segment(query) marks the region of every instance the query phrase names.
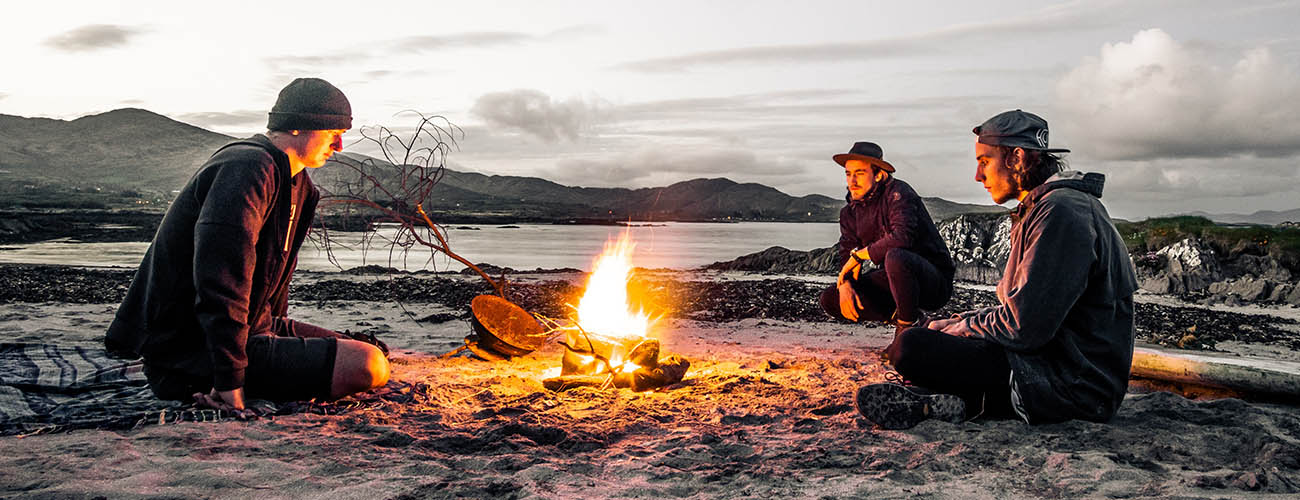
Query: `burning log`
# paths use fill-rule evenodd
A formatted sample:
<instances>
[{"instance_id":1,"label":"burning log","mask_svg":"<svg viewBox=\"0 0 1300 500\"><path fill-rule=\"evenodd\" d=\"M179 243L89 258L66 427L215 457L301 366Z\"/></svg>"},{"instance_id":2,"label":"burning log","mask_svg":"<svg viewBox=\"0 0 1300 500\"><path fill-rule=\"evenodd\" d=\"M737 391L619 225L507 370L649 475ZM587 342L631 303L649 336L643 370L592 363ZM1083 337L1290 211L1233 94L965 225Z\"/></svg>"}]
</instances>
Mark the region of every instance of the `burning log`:
<instances>
[{"instance_id":1,"label":"burning log","mask_svg":"<svg viewBox=\"0 0 1300 500\"><path fill-rule=\"evenodd\" d=\"M563 355L560 376L542 381L545 387L556 391L585 386L629 388L639 392L663 387L681 381L690 363L680 356L670 356L664 360L660 360L661 348L659 341L649 336L652 320L644 311L632 312L628 294L628 285L632 268L630 260L632 245L625 234L616 245L607 245L605 253L599 257L589 278L587 287L576 308L577 316L571 325L555 328L566 332L561 343L566 349Z\"/></svg>"},{"instance_id":2,"label":"burning log","mask_svg":"<svg viewBox=\"0 0 1300 500\"><path fill-rule=\"evenodd\" d=\"M681 381L689 368L690 362L685 358L674 354L656 363L656 367L643 366L631 372L621 372L614 375L613 380L615 387L631 389L635 392L642 392L667 386Z\"/></svg>"},{"instance_id":3,"label":"burning log","mask_svg":"<svg viewBox=\"0 0 1300 500\"><path fill-rule=\"evenodd\" d=\"M543 385L546 389L558 392L579 387L603 388L611 384L618 388L628 388L635 392L643 392L668 386L681 381L689 368L690 362L686 358L676 355L671 355L664 359L656 361L656 368L640 367L630 372L619 372L612 375L586 375L582 374L564 375L543 380Z\"/></svg>"}]
</instances>

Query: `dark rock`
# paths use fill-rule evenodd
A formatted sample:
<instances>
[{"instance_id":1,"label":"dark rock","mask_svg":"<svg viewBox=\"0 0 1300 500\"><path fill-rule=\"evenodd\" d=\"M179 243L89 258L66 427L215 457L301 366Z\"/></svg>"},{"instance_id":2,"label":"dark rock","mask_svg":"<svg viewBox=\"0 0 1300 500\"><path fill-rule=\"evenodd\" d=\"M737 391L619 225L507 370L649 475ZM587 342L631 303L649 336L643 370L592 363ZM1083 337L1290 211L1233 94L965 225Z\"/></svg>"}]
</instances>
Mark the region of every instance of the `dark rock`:
<instances>
[{"instance_id":1,"label":"dark rock","mask_svg":"<svg viewBox=\"0 0 1300 500\"><path fill-rule=\"evenodd\" d=\"M1229 262L1226 267L1234 274L1240 276L1252 276L1267 279L1276 282L1288 282L1292 280L1292 273L1279 262L1271 256L1250 254L1241 256Z\"/></svg>"},{"instance_id":2,"label":"dark rock","mask_svg":"<svg viewBox=\"0 0 1300 500\"><path fill-rule=\"evenodd\" d=\"M1293 286L1290 292L1287 296L1285 300L1286 303L1295 306L1300 306L1300 286Z\"/></svg>"},{"instance_id":3,"label":"dark rock","mask_svg":"<svg viewBox=\"0 0 1300 500\"><path fill-rule=\"evenodd\" d=\"M937 227L941 236L949 248L957 268L956 279L986 284L994 284L999 281L1009 256L1010 248L1009 236L1011 224L1010 217L1006 215L966 214L941 222Z\"/></svg>"},{"instance_id":4,"label":"dark rock","mask_svg":"<svg viewBox=\"0 0 1300 500\"><path fill-rule=\"evenodd\" d=\"M1205 291L1212 283L1222 280L1223 275L1213 249L1199 240L1188 238L1158 250L1156 254L1162 256L1166 259L1165 269L1143 282L1143 288L1156 293L1182 294Z\"/></svg>"},{"instance_id":5,"label":"dark rock","mask_svg":"<svg viewBox=\"0 0 1300 500\"><path fill-rule=\"evenodd\" d=\"M1230 284L1227 293L1234 295L1247 302L1255 302L1267 297L1272 287L1272 283L1265 279L1247 277L1235 281Z\"/></svg>"},{"instance_id":6,"label":"dark rock","mask_svg":"<svg viewBox=\"0 0 1300 500\"><path fill-rule=\"evenodd\" d=\"M1266 301L1270 303L1285 303L1288 296L1295 287L1293 284L1287 283L1279 283L1275 284Z\"/></svg>"},{"instance_id":7,"label":"dark rock","mask_svg":"<svg viewBox=\"0 0 1300 500\"><path fill-rule=\"evenodd\" d=\"M840 268L837 246L806 251L789 250L783 247L775 246L759 252L746 255L731 261L710 263L703 269L710 270L785 273L794 274L837 274Z\"/></svg>"}]
</instances>

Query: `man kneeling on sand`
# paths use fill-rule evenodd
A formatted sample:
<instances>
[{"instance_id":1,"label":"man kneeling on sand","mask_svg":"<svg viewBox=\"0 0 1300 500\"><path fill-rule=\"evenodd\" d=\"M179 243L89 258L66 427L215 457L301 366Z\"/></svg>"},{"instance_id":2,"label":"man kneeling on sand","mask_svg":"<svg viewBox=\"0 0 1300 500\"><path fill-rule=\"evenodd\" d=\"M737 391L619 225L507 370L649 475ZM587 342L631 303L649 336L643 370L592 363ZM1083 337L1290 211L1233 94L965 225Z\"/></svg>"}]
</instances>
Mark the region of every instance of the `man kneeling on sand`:
<instances>
[{"instance_id":1,"label":"man kneeling on sand","mask_svg":"<svg viewBox=\"0 0 1300 500\"><path fill-rule=\"evenodd\" d=\"M305 170L323 166L333 152L342 150L342 134L351 127L351 107L343 93L325 80L300 77L283 89L269 115L268 132L222 146L193 176L169 208L104 339L109 352L125 357L142 357L150 388L161 399L190 400L246 418L245 396L270 400L331 399L385 385L390 371L381 343L350 340L340 333L285 318L289 284L320 195Z\"/></svg>"},{"instance_id":2,"label":"man kneeling on sand","mask_svg":"<svg viewBox=\"0 0 1300 500\"><path fill-rule=\"evenodd\" d=\"M1020 204L1012 211L1011 250L1005 272L997 287L998 306L967 312L902 331L886 354L908 385L876 384L860 388L855 399L862 416L885 429L909 428L930 417L956 422L977 416L1021 418L1032 425L1076 419L1105 422L1115 414L1126 392L1134 344L1133 294L1137 285L1127 250L1100 200L1105 176L1062 169L1061 149L1048 149L1048 122L1033 114L1017 110L998 114L975 128L976 176L998 205L1016 198Z\"/></svg>"}]
</instances>

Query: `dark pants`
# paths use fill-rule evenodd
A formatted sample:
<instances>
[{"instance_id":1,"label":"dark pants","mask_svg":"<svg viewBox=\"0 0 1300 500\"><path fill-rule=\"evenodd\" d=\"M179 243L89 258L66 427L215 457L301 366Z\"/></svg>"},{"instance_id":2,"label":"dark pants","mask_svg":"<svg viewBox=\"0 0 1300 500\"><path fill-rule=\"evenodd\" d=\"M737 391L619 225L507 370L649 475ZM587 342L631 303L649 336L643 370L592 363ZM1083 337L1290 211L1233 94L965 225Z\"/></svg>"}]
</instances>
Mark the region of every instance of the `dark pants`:
<instances>
[{"instance_id":1,"label":"dark pants","mask_svg":"<svg viewBox=\"0 0 1300 500\"><path fill-rule=\"evenodd\" d=\"M1010 397L1010 369L1004 349L998 345L983 339L953 336L942 332L919 327L905 330L899 334L885 352L897 371L909 382L934 392L957 395L964 399L972 416L982 411L985 417L1003 418L1014 417Z\"/></svg>"},{"instance_id":2,"label":"dark pants","mask_svg":"<svg viewBox=\"0 0 1300 500\"><path fill-rule=\"evenodd\" d=\"M251 334L245 347L248 363L246 370L244 388L246 397L276 401L290 401L329 397L331 390L337 347L336 340L342 335L324 328L283 318L273 318L270 331ZM144 364L145 375L152 390L160 399L190 401L194 392L208 393L213 387L209 355L205 350L198 353L188 366L180 367L151 364L147 358Z\"/></svg>"},{"instance_id":3,"label":"dark pants","mask_svg":"<svg viewBox=\"0 0 1300 500\"><path fill-rule=\"evenodd\" d=\"M858 321L888 321L895 318L910 322L918 319L921 309L933 310L942 307L950 299L953 288L953 280L951 275L940 272L932 263L913 252L903 249L892 249L885 258L884 266L861 274L857 280L849 280L864 307L858 308ZM833 285L821 292L820 303L824 311L833 318L847 320L840 311L838 287Z\"/></svg>"}]
</instances>

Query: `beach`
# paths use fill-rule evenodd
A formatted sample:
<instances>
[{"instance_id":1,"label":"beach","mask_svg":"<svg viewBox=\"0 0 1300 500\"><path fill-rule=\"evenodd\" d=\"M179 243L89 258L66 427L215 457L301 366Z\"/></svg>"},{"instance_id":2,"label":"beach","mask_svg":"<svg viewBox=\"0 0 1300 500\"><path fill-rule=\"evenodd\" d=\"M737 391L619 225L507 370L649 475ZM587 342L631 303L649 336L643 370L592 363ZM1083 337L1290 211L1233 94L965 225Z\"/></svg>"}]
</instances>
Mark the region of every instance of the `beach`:
<instances>
[{"instance_id":1,"label":"beach","mask_svg":"<svg viewBox=\"0 0 1300 500\"><path fill-rule=\"evenodd\" d=\"M676 271L640 277L679 298L679 313L666 315L654 326L664 352L684 356L692 363L683 382L653 392L590 388L549 391L540 382L559 366L563 347L553 344L511 361L489 362L462 353L443 359L471 331L460 302L485 289L476 279L443 275L304 273L296 282L289 316L320 325L372 332L393 348L390 398L331 414L304 412L245 421L142 423L127 429L80 429L0 436L0 496L16 498L665 498L881 497L966 498L1226 498L1300 493L1300 410L1291 402L1199 397L1195 399L1134 385L1115 419L1105 424L1076 421L1034 427L1012 420L978 420L957 424L929 421L906 431L877 430L853 408L852 395L858 386L885 380L879 352L892 337L892 328L817 321L795 298L824 286L817 279ZM73 270L51 266L34 272L58 276L47 281L69 289L68 300L7 300L0 305L0 335L7 341L97 346L117 304L109 301L120 275ZM552 317L564 314L564 298L583 284L581 272L514 276L519 304ZM1221 344L1243 353L1294 356L1294 350L1275 341ZM1275 335L1294 335L1294 309L1275 309ZM401 299L358 300L387 289ZM985 300L977 289L961 300Z\"/></svg>"}]
</instances>

